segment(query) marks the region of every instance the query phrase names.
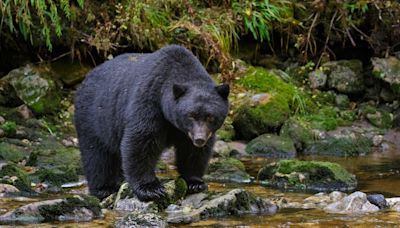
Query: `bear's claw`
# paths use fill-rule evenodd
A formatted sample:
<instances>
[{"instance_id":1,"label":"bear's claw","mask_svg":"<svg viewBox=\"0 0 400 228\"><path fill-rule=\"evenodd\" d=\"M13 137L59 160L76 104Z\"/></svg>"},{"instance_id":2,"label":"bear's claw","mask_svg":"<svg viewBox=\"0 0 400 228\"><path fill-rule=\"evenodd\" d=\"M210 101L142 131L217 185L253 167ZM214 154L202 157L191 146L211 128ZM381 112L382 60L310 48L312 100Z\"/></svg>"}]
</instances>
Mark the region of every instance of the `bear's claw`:
<instances>
[{"instance_id":1,"label":"bear's claw","mask_svg":"<svg viewBox=\"0 0 400 228\"><path fill-rule=\"evenodd\" d=\"M188 178L190 179L186 181L188 186L188 188L187 193L190 194L202 192L207 190L208 187L206 183L200 178Z\"/></svg>"},{"instance_id":2,"label":"bear's claw","mask_svg":"<svg viewBox=\"0 0 400 228\"><path fill-rule=\"evenodd\" d=\"M155 200L161 198L166 194L165 191L164 187L161 185L159 181L154 181L149 183L141 185L134 189L134 193L135 193L139 200L144 201L148 201Z\"/></svg>"}]
</instances>

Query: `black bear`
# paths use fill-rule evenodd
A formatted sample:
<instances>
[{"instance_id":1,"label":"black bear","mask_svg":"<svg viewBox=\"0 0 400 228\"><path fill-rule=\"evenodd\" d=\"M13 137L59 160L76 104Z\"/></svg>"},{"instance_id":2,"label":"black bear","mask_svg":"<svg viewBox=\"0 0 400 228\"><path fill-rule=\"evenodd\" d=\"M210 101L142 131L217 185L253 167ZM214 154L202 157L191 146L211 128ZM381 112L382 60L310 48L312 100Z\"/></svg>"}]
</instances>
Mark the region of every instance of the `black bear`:
<instances>
[{"instance_id":1,"label":"black bear","mask_svg":"<svg viewBox=\"0 0 400 228\"><path fill-rule=\"evenodd\" d=\"M188 182L189 192L199 192L205 190L207 186L202 179L208 164L215 138L215 131L220 128L228 112L228 100L229 88L228 84L216 85L196 57L189 51L181 46L171 45L150 54L123 54L94 68L82 83L76 94L75 103L75 121L84 169L88 182L90 193L100 198L104 198L117 190L124 176L127 181L139 199L145 201L157 199L165 194L163 186L155 176L155 167L160 154L165 147L175 146L176 162L179 173Z\"/></svg>"}]
</instances>

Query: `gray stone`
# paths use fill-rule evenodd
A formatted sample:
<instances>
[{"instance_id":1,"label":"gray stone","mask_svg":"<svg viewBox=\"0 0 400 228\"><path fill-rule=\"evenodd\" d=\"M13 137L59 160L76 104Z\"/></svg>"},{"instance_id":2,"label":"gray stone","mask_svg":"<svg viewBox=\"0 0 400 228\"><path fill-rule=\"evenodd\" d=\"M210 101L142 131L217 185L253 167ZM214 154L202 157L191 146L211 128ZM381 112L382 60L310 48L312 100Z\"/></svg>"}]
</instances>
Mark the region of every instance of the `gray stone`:
<instances>
[{"instance_id":1,"label":"gray stone","mask_svg":"<svg viewBox=\"0 0 400 228\"><path fill-rule=\"evenodd\" d=\"M318 69L314 71L313 71L308 75L310 83L310 87L313 89L321 89L325 87L327 80L327 75L322 71Z\"/></svg>"},{"instance_id":2,"label":"gray stone","mask_svg":"<svg viewBox=\"0 0 400 228\"><path fill-rule=\"evenodd\" d=\"M12 193L16 193L20 192L17 188L12 185L6 184L1 184L0 182L0 198L8 195L11 193L12 195Z\"/></svg>"},{"instance_id":3,"label":"gray stone","mask_svg":"<svg viewBox=\"0 0 400 228\"><path fill-rule=\"evenodd\" d=\"M219 140L215 142L213 149L215 153L222 157L229 157L231 150L232 150L230 146L225 142L221 140Z\"/></svg>"},{"instance_id":4,"label":"gray stone","mask_svg":"<svg viewBox=\"0 0 400 228\"><path fill-rule=\"evenodd\" d=\"M390 56L392 57L384 58L373 58L371 59L373 67L373 72L374 76L390 84L392 90L397 96L400 95L400 61L398 58L394 57Z\"/></svg>"},{"instance_id":5,"label":"gray stone","mask_svg":"<svg viewBox=\"0 0 400 228\"><path fill-rule=\"evenodd\" d=\"M245 168L242 162L234 158L220 157L222 158L213 159L209 164L208 168L207 173L204 177L205 180L214 182L231 183L247 183L251 182L251 176L245 172Z\"/></svg>"},{"instance_id":6,"label":"gray stone","mask_svg":"<svg viewBox=\"0 0 400 228\"><path fill-rule=\"evenodd\" d=\"M381 209L385 209L389 207L389 205L385 198L382 194L370 194L372 195L367 195L367 197L368 201L374 205L378 206Z\"/></svg>"},{"instance_id":7,"label":"gray stone","mask_svg":"<svg viewBox=\"0 0 400 228\"><path fill-rule=\"evenodd\" d=\"M118 228L129 228L136 227L140 228L155 227L162 228L167 227L167 223L162 217L158 215L153 213L133 212L132 212L116 222L115 222L114 226Z\"/></svg>"},{"instance_id":8,"label":"gray stone","mask_svg":"<svg viewBox=\"0 0 400 228\"><path fill-rule=\"evenodd\" d=\"M365 88L364 83L362 72L362 62L358 60L342 60L338 61L333 61L325 63L321 66L324 72L328 74L328 85L329 89L335 89L342 93L346 94L350 94L362 92Z\"/></svg>"},{"instance_id":9,"label":"gray stone","mask_svg":"<svg viewBox=\"0 0 400 228\"><path fill-rule=\"evenodd\" d=\"M361 192L355 192L345 197L341 200L337 202L332 203L325 207L324 210L329 213L348 214L361 214L366 213L375 212L379 211L379 207L376 206L372 204L368 201L367 196L365 193Z\"/></svg>"}]
</instances>

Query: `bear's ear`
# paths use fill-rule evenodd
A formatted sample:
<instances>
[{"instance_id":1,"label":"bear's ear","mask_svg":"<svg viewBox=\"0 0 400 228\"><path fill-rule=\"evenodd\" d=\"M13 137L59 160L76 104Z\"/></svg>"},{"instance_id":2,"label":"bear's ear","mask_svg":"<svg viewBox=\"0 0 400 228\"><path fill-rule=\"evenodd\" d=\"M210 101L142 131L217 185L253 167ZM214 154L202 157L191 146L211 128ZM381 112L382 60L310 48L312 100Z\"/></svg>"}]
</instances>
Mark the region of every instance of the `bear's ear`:
<instances>
[{"instance_id":1,"label":"bear's ear","mask_svg":"<svg viewBox=\"0 0 400 228\"><path fill-rule=\"evenodd\" d=\"M173 92L175 99L177 99L183 95L187 90L187 87L183 85L175 84L173 86Z\"/></svg>"},{"instance_id":2,"label":"bear's ear","mask_svg":"<svg viewBox=\"0 0 400 228\"><path fill-rule=\"evenodd\" d=\"M216 86L216 89L218 93L222 98L227 99L230 91L229 85L227 84L222 84L218 86Z\"/></svg>"}]
</instances>

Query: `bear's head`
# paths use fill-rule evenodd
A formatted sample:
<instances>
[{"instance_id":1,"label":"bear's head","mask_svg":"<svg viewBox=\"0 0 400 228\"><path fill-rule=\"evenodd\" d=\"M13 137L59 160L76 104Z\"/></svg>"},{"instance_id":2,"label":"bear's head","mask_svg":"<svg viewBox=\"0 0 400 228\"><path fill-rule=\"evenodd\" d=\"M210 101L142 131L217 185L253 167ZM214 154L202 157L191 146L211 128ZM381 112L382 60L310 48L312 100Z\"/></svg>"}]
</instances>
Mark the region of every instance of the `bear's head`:
<instances>
[{"instance_id":1,"label":"bear's head","mask_svg":"<svg viewBox=\"0 0 400 228\"><path fill-rule=\"evenodd\" d=\"M172 106L173 111L174 115L170 116L172 124L186 134L192 141L196 147L203 147L215 132L217 130L221 127L228 113L229 106L228 101L229 89L229 85L225 84L217 86L208 84L206 85L202 84L196 85L174 84L172 89L173 99L174 101Z\"/></svg>"}]
</instances>

